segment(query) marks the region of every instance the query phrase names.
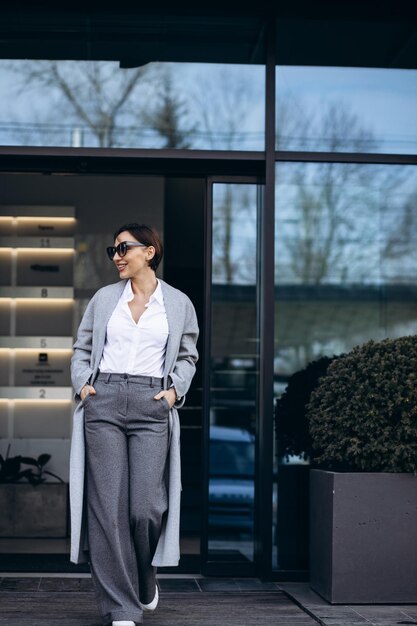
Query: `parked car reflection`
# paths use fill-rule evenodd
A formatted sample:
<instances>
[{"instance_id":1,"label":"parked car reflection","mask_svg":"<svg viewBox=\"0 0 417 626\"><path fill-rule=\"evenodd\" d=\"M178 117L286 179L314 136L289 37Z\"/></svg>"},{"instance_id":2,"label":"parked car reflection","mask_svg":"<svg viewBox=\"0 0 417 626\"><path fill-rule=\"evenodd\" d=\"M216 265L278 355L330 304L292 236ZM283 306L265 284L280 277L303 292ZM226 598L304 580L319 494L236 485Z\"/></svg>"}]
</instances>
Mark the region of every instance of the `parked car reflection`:
<instances>
[{"instance_id":1,"label":"parked car reflection","mask_svg":"<svg viewBox=\"0 0 417 626\"><path fill-rule=\"evenodd\" d=\"M227 531L235 533L252 533L253 529L254 503L254 475L255 435L243 429L219 426L210 426L210 467L209 490L209 528L221 531Z\"/></svg>"}]
</instances>

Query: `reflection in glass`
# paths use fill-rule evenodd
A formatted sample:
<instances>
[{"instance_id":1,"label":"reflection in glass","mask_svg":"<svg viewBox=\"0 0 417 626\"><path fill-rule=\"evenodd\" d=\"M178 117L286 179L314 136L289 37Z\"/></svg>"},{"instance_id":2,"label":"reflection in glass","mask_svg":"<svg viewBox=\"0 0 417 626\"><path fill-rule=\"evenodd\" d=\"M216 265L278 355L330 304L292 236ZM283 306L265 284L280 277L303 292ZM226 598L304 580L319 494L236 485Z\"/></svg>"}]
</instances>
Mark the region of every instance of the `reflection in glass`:
<instances>
[{"instance_id":1,"label":"reflection in glass","mask_svg":"<svg viewBox=\"0 0 417 626\"><path fill-rule=\"evenodd\" d=\"M335 152L368 152L411 154L417 152L417 70L335 67L310 67L278 66L276 70L276 107L277 125L276 148L280 150L324 151Z\"/></svg>"},{"instance_id":2,"label":"reflection in glass","mask_svg":"<svg viewBox=\"0 0 417 626\"><path fill-rule=\"evenodd\" d=\"M379 339L417 333L417 170L416 166L328 163L278 163L276 169L276 232L274 393L277 398L284 391L289 377L320 357L337 355L346 352L370 339ZM306 479L305 473L308 469L299 458L279 459L275 458L275 469L278 473L278 484L274 486L278 509L274 525L274 567L282 569L308 568L307 555L300 547L307 549L308 515Z\"/></svg>"},{"instance_id":3,"label":"reflection in glass","mask_svg":"<svg viewBox=\"0 0 417 626\"><path fill-rule=\"evenodd\" d=\"M33 145L42 146L164 148L238 150L264 150L264 72L262 66L179 63L152 63L136 68L121 68L117 62L92 61L16 60L12 61L0 61L0 91L9 95L0 102L0 145Z\"/></svg>"},{"instance_id":4,"label":"reflection in glass","mask_svg":"<svg viewBox=\"0 0 417 626\"><path fill-rule=\"evenodd\" d=\"M254 494L255 466L256 399L258 380L257 302L256 284L258 260L257 253L257 189L256 185L215 184L213 188L212 297L210 419L209 478L209 560L253 561Z\"/></svg>"}]
</instances>

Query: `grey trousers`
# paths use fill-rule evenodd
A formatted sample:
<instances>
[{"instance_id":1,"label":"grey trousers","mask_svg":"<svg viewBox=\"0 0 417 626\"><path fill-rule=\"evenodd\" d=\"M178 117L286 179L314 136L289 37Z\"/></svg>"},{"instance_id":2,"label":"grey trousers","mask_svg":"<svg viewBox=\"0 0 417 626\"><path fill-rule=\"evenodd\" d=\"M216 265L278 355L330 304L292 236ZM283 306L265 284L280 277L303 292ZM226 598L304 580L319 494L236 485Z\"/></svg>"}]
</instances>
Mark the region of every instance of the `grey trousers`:
<instances>
[{"instance_id":1,"label":"grey trousers","mask_svg":"<svg viewBox=\"0 0 417 626\"><path fill-rule=\"evenodd\" d=\"M88 395L83 402L86 449L86 495L87 527L91 574L97 602L104 624L116 620L130 620L139 623L143 622L143 613L138 601L147 604L154 599L156 588L156 568L151 563L159 539L163 518L169 506L164 475L168 451L169 406L167 399L155 400L154 396L162 389L162 379L143 376L133 376L126 374L108 374L100 372L94 384L96 395Z\"/></svg>"}]
</instances>

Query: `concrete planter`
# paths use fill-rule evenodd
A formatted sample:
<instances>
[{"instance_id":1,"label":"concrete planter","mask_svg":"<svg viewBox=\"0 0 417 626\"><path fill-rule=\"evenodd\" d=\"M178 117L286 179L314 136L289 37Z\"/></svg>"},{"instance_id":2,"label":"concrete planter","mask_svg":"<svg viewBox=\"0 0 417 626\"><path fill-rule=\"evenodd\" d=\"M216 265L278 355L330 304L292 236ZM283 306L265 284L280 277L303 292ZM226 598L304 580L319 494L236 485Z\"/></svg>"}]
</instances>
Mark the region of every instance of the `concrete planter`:
<instances>
[{"instance_id":1,"label":"concrete planter","mask_svg":"<svg viewBox=\"0 0 417 626\"><path fill-rule=\"evenodd\" d=\"M318 470L310 470L310 587L331 603L416 603L417 598L417 477L410 473L349 473Z\"/></svg>"},{"instance_id":2,"label":"concrete planter","mask_svg":"<svg viewBox=\"0 0 417 626\"><path fill-rule=\"evenodd\" d=\"M45 483L35 486L23 483L0 484L0 537L46 537L51 538L67 536L67 517L68 483Z\"/></svg>"}]
</instances>

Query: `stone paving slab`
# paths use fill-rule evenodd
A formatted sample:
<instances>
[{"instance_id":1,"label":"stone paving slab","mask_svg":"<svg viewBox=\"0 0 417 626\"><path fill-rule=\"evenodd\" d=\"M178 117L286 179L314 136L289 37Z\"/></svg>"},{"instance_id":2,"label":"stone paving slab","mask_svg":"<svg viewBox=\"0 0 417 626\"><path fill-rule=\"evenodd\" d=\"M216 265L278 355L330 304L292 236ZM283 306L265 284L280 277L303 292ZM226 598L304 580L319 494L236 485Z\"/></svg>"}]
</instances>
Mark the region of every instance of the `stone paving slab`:
<instances>
[{"instance_id":1,"label":"stone paving slab","mask_svg":"<svg viewBox=\"0 0 417 626\"><path fill-rule=\"evenodd\" d=\"M348 626L353 625L382 626L397 626L417 624L417 604L388 605L383 604L367 605L335 605L329 603L311 589L308 583L276 583L277 587L282 590L310 615L316 619L321 626Z\"/></svg>"},{"instance_id":2,"label":"stone paving slab","mask_svg":"<svg viewBox=\"0 0 417 626\"><path fill-rule=\"evenodd\" d=\"M257 579L221 578L170 579L166 577L157 578L160 589L160 601L156 613L144 614L144 623L155 626L311 626L317 626L317 621L306 612L274 583L264 583ZM0 581L0 626L102 626L98 613L90 578L20 577L4 576Z\"/></svg>"}]
</instances>

